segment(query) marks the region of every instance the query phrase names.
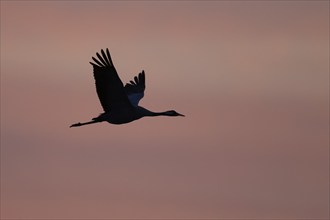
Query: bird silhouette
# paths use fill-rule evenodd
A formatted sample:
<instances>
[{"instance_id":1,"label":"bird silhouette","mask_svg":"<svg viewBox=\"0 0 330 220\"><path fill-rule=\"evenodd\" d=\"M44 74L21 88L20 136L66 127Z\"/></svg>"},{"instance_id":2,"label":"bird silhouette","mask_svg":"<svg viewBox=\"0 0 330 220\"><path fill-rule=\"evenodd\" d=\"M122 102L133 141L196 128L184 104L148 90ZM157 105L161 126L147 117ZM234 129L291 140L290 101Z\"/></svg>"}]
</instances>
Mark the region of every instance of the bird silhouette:
<instances>
[{"instance_id":1,"label":"bird silhouette","mask_svg":"<svg viewBox=\"0 0 330 220\"><path fill-rule=\"evenodd\" d=\"M90 63L93 67L93 72L95 80L97 94L104 112L90 121L81 123L81 122L73 124L69 127L76 127L106 121L112 124L121 124L128 123L146 116L185 116L173 110L161 112L153 112L138 105L139 101L144 97L145 85L145 71L141 72L132 80L124 86L115 69L108 49L106 49L106 54L102 48L101 53L102 54L96 53L98 59L91 57L95 63L91 62Z\"/></svg>"}]
</instances>

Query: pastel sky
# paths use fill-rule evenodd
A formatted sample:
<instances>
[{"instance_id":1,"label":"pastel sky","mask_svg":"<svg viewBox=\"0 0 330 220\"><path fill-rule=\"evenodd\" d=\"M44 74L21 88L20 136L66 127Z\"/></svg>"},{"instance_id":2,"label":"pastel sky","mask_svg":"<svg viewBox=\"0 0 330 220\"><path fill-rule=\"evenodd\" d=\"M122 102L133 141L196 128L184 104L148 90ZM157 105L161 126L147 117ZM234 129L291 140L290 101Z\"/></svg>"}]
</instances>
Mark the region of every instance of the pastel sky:
<instances>
[{"instance_id":1,"label":"pastel sky","mask_svg":"<svg viewBox=\"0 0 330 220\"><path fill-rule=\"evenodd\" d=\"M296 219L329 218L329 1L125 1L1 1L1 219L44 219L179 218L215 218ZM95 90L90 62L92 56L103 48L109 48L114 63L123 81L127 82L143 69L146 73L147 82L146 94L140 105L155 111L174 109L187 116L183 118L156 117L143 119L121 126L104 123L69 129L71 123L89 120L102 112Z\"/></svg>"}]
</instances>

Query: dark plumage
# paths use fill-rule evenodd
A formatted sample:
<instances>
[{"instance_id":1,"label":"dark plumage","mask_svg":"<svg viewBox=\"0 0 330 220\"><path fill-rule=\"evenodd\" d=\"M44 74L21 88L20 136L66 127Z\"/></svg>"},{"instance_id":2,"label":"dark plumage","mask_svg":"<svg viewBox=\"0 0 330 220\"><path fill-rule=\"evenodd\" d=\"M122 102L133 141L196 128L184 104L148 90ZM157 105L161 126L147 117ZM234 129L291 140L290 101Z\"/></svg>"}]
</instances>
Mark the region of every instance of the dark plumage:
<instances>
[{"instance_id":1,"label":"dark plumage","mask_svg":"<svg viewBox=\"0 0 330 220\"><path fill-rule=\"evenodd\" d=\"M104 112L97 117L93 118L92 121L72 124L70 127L75 127L95 123L106 121L113 124L121 124L128 123L146 116L185 116L172 110L156 113L148 110L142 107L138 106L139 101L144 97L145 85L145 74L143 70L140 74L124 86L115 69L108 49L106 49L106 54L102 49L101 52L102 56L98 53L96 53L98 59L91 57L95 63L91 62L89 63L93 66L93 70L95 81L97 94Z\"/></svg>"}]
</instances>

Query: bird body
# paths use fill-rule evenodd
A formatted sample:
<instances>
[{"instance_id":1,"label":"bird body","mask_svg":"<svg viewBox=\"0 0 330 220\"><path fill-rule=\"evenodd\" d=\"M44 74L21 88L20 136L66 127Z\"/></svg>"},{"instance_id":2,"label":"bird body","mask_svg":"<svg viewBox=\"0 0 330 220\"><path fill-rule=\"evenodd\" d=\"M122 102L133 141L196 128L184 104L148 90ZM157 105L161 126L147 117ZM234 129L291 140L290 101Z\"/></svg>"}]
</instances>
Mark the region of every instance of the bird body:
<instances>
[{"instance_id":1,"label":"bird body","mask_svg":"<svg viewBox=\"0 0 330 220\"><path fill-rule=\"evenodd\" d=\"M139 101L144 97L145 83L145 74L143 70L140 74L124 86L118 75L113 63L108 49L106 49L106 54L102 49L101 52L102 56L98 53L96 53L98 59L91 57L95 63L89 62L93 66L93 70L95 81L97 94L104 110L104 112L90 121L82 123L76 123L71 125L70 127L74 127L106 121L112 124L122 124L131 122L147 116L185 116L173 110L162 112L153 112L138 105Z\"/></svg>"}]
</instances>

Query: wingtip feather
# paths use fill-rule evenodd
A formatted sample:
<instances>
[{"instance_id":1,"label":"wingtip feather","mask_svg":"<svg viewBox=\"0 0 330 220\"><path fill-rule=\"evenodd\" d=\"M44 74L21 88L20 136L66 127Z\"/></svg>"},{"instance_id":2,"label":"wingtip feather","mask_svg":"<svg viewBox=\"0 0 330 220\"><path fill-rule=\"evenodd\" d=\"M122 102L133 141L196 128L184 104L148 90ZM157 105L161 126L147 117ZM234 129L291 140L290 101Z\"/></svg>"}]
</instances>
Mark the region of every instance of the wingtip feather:
<instances>
[{"instance_id":1,"label":"wingtip feather","mask_svg":"<svg viewBox=\"0 0 330 220\"><path fill-rule=\"evenodd\" d=\"M107 64L99 53L96 53L97 56L104 66L107 66Z\"/></svg>"},{"instance_id":2,"label":"wingtip feather","mask_svg":"<svg viewBox=\"0 0 330 220\"><path fill-rule=\"evenodd\" d=\"M104 65L98 60L94 57L92 57L93 61L96 62L97 66L101 66L100 67Z\"/></svg>"},{"instance_id":3,"label":"wingtip feather","mask_svg":"<svg viewBox=\"0 0 330 220\"><path fill-rule=\"evenodd\" d=\"M103 49L101 49L101 51L103 58L108 66L111 66L110 62L107 57Z\"/></svg>"},{"instance_id":4,"label":"wingtip feather","mask_svg":"<svg viewBox=\"0 0 330 220\"><path fill-rule=\"evenodd\" d=\"M106 51L108 59L111 65L114 66L112 61L110 53L107 47L106 50Z\"/></svg>"}]
</instances>

